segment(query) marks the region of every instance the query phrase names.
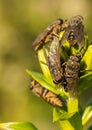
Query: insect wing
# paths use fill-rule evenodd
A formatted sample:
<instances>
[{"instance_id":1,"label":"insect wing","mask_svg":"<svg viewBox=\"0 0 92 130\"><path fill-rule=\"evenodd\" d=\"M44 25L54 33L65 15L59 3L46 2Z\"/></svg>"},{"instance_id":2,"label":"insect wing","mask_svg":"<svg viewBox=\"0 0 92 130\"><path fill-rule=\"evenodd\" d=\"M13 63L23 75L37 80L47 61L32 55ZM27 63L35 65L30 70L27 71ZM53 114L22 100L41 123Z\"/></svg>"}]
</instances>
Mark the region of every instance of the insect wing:
<instances>
[{"instance_id":1,"label":"insect wing","mask_svg":"<svg viewBox=\"0 0 92 130\"><path fill-rule=\"evenodd\" d=\"M63 20L61 19L59 19L57 20L47 27L37 38L34 42L33 45L35 49L36 52L43 44L48 42L52 40L53 39L52 35L54 34L52 33L56 34L54 33L59 34L61 27L62 23L63 25Z\"/></svg>"},{"instance_id":2,"label":"insect wing","mask_svg":"<svg viewBox=\"0 0 92 130\"><path fill-rule=\"evenodd\" d=\"M60 52L59 48L60 49L59 41L57 37L54 37L54 39L51 44L50 49L50 51L48 57L48 64L50 71L52 77L55 83L59 83L63 81L63 70L61 65Z\"/></svg>"},{"instance_id":3,"label":"insect wing","mask_svg":"<svg viewBox=\"0 0 92 130\"><path fill-rule=\"evenodd\" d=\"M84 26L82 25L78 26L74 29L74 39L76 40L76 44L77 42L79 46L80 45L82 48L84 45Z\"/></svg>"},{"instance_id":4,"label":"insect wing","mask_svg":"<svg viewBox=\"0 0 92 130\"><path fill-rule=\"evenodd\" d=\"M68 40L69 34L70 36L71 28L69 25L65 30L65 31L60 41L60 45L61 45L66 41L64 40Z\"/></svg>"},{"instance_id":5,"label":"insect wing","mask_svg":"<svg viewBox=\"0 0 92 130\"><path fill-rule=\"evenodd\" d=\"M66 39L70 44L72 46L76 44L77 44L82 47L84 44L84 31L83 20L82 16L78 15L73 17L72 17L69 22L67 28L66 27L65 32L62 38L61 39L60 44L62 45L63 44Z\"/></svg>"},{"instance_id":6,"label":"insect wing","mask_svg":"<svg viewBox=\"0 0 92 130\"><path fill-rule=\"evenodd\" d=\"M83 17L79 15L75 15L77 16L73 16L70 20L69 22L70 26L77 26L83 23Z\"/></svg>"}]
</instances>

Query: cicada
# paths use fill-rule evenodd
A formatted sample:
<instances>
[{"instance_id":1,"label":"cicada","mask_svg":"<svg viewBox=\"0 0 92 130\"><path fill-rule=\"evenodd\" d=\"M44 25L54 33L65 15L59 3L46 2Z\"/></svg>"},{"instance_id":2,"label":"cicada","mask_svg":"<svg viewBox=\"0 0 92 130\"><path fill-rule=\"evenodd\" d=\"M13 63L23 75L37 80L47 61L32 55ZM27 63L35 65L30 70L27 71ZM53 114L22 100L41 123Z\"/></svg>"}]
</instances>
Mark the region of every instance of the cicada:
<instances>
[{"instance_id":1,"label":"cicada","mask_svg":"<svg viewBox=\"0 0 92 130\"><path fill-rule=\"evenodd\" d=\"M62 45L63 44L66 39L72 47L73 46L76 44L77 44L82 47L83 47L84 43L84 28L83 21L83 17L79 15L72 17L69 22L68 24L67 22L67 28L66 26L65 31L61 39L60 44Z\"/></svg>"},{"instance_id":2,"label":"cicada","mask_svg":"<svg viewBox=\"0 0 92 130\"><path fill-rule=\"evenodd\" d=\"M53 79L54 83L58 84L59 83L63 83L63 69L61 63L60 50L60 46L59 41L57 37L54 37L54 39L51 44L49 53L48 58L48 65L51 75Z\"/></svg>"},{"instance_id":3,"label":"cicada","mask_svg":"<svg viewBox=\"0 0 92 130\"><path fill-rule=\"evenodd\" d=\"M65 22L61 19L58 19L55 21L50 25L39 35L38 35L37 39L33 42L33 47L34 45L35 51L36 51L44 45L44 44L49 42L53 40L53 36L57 36L57 38L61 30L61 28L64 28L64 24L63 26L61 25Z\"/></svg>"},{"instance_id":4,"label":"cicada","mask_svg":"<svg viewBox=\"0 0 92 130\"><path fill-rule=\"evenodd\" d=\"M71 55L66 63L65 62L64 70L65 84L66 82L65 87L65 91L72 92L73 96L76 96L77 91L78 87L78 83L80 68L80 63L79 65L80 59L81 58L75 55Z\"/></svg>"},{"instance_id":5,"label":"cicada","mask_svg":"<svg viewBox=\"0 0 92 130\"><path fill-rule=\"evenodd\" d=\"M65 101L59 97L59 96L52 92L48 90L39 84L37 81L33 80L31 83L30 88L32 92L36 95L40 97L50 104L56 107L63 107L65 105Z\"/></svg>"}]
</instances>

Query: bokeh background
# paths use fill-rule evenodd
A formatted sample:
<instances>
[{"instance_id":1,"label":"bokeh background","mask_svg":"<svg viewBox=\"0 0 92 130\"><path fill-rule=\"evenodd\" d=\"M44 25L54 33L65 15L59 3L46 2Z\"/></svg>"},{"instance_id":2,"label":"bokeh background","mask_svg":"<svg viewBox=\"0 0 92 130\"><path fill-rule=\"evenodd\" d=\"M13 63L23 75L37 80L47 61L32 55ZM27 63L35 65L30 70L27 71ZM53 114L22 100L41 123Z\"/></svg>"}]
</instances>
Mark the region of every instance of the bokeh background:
<instances>
[{"instance_id":1,"label":"bokeh background","mask_svg":"<svg viewBox=\"0 0 92 130\"><path fill-rule=\"evenodd\" d=\"M29 69L37 71L41 71L34 51L32 45L32 43L40 32L41 32L51 23L58 18L61 18L68 19L73 16L78 14L83 16L84 18L85 32L88 34L90 42L92 39L91 37L92 33L92 0L0 0L0 120L1 122L22 121L29 121L36 125L37 126L39 130L57 130L59 129L56 124L55 125L52 121L52 106L49 105L42 100L32 94L29 89L30 79L30 77L26 74L25 69ZM81 100L81 104L84 105L84 103L88 100L92 93L92 89L90 89L85 92L84 92L80 98Z\"/></svg>"}]
</instances>

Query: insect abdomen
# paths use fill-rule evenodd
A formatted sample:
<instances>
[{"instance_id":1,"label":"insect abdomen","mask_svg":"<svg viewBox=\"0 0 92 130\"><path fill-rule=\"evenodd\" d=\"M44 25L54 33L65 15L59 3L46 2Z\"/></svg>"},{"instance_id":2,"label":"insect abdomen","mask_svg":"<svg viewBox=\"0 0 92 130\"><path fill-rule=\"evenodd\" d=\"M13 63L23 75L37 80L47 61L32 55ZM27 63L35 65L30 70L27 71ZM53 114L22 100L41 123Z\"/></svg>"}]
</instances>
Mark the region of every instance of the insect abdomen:
<instances>
[{"instance_id":1,"label":"insect abdomen","mask_svg":"<svg viewBox=\"0 0 92 130\"><path fill-rule=\"evenodd\" d=\"M63 107L64 105L64 101L59 98L58 95L57 95L43 87L37 82L34 80L31 82L31 84L30 88L34 94L40 97L50 104L57 107Z\"/></svg>"}]
</instances>

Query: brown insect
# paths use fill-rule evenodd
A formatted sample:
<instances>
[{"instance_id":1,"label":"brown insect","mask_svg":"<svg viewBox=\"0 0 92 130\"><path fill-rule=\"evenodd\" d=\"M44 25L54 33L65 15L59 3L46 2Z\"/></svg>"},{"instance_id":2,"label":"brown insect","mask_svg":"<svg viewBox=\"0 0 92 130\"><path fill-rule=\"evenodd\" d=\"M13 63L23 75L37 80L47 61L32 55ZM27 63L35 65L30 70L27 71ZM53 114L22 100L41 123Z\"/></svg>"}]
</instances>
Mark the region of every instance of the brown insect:
<instances>
[{"instance_id":1,"label":"brown insect","mask_svg":"<svg viewBox=\"0 0 92 130\"><path fill-rule=\"evenodd\" d=\"M65 84L65 91L72 92L70 93L74 96L76 96L77 92L78 85L78 81L80 69L80 63L79 65L80 58L75 55L71 55L73 56L70 56L68 60L65 64L64 69Z\"/></svg>"},{"instance_id":2,"label":"brown insect","mask_svg":"<svg viewBox=\"0 0 92 130\"><path fill-rule=\"evenodd\" d=\"M68 27L66 27L65 32L61 39L60 44L62 45L65 40L67 40L70 44L72 46L76 44L78 44L78 45L83 47L84 43L84 30L83 21L83 17L79 15L75 16L71 18L69 24L68 22Z\"/></svg>"},{"instance_id":3,"label":"brown insect","mask_svg":"<svg viewBox=\"0 0 92 130\"><path fill-rule=\"evenodd\" d=\"M62 107L66 104L65 103L62 99L61 100L59 96L48 90L42 86L37 82L34 80L31 82L30 90L31 89L34 94L40 97L50 104L56 107Z\"/></svg>"},{"instance_id":4,"label":"brown insect","mask_svg":"<svg viewBox=\"0 0 92 130\"><path fill-rule=\"evenodd\" d=\"M59 83L63 83L63 69L61 65L60 50L59 51L60 48L59 41L57 37L54 37L54 39L51 44L49 53L48 58L48 65L51 75L53 79L54 83L58 84Z\"/></svg>"},{"instance_id":5,"label":"brown insect","mask_svg":"<svg viewBox=\"0 0 92 130\"><path fill-rule=\"evenodd\" d=\"M44 46L42 45L53 40L53 36L58 36L60 32L61 28L61 27L64 28L64 24L63 27L62 24L64 23L62 19L58 19L55 21L44 30L37 38L33 43L33 45L35 49L36 52L40 47Z\"/></svg>"}]
</instances>

